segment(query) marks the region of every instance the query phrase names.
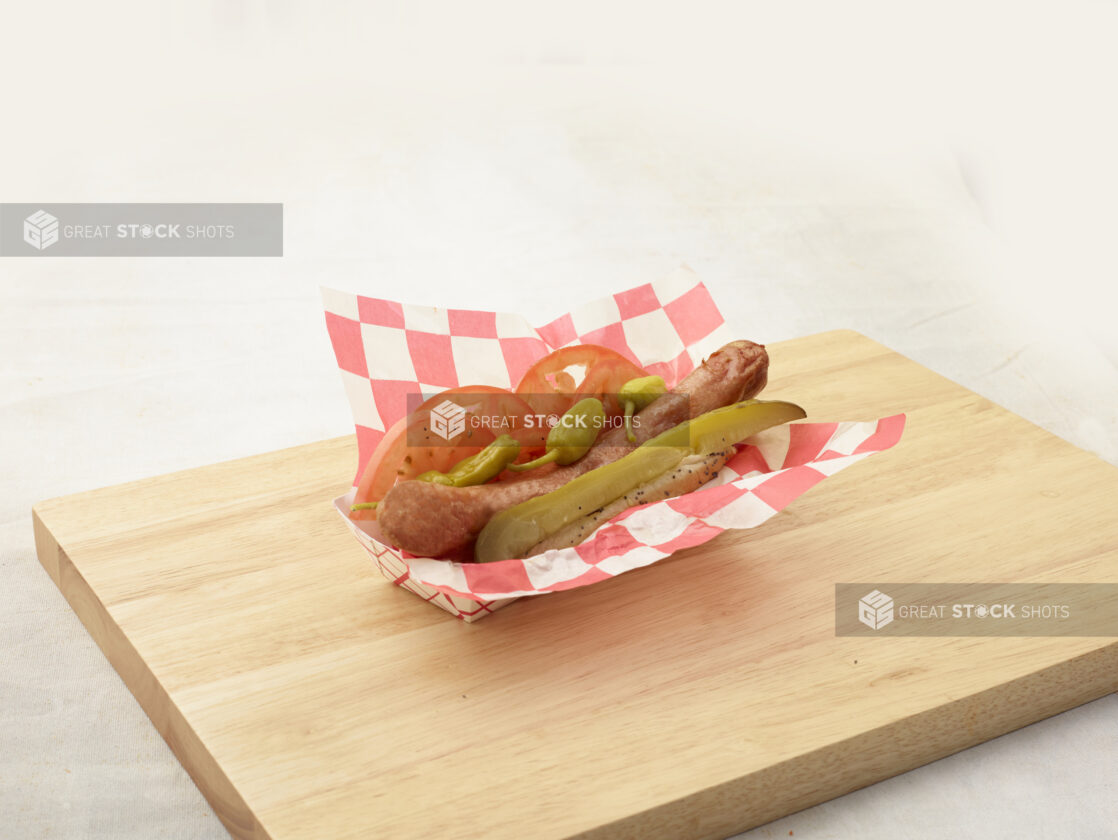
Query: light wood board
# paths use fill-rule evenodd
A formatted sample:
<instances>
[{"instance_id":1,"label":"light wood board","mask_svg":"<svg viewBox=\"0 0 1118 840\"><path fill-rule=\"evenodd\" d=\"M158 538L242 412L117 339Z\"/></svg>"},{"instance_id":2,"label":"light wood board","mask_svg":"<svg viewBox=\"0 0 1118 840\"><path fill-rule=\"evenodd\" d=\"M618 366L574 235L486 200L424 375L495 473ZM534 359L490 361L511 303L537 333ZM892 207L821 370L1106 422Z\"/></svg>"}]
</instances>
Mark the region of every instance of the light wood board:
<instances>
[{"instance_id":1,"label":"light wood board","mask_svg":"<svg viewBox=\"0 0 1118 840\"><path fill-rule=\"evenodd\" d=\"M837 331L773 345L769 397L799 401L813 420L867 420L905 411L909 421L900 445L828 479L757 530L734 533L599 585L521 600L476 624L465 624L384 580L338 518L330 500L346 489L357 455L352 437L333 440L39 503L33 514L40 560L226 825L237 838L720 838L880 780L1118 689L1118 640L1111 638L835 638L833 602L836 581L1118 581L1118 470L857 333Z\"/></svg>"}]
</instances>

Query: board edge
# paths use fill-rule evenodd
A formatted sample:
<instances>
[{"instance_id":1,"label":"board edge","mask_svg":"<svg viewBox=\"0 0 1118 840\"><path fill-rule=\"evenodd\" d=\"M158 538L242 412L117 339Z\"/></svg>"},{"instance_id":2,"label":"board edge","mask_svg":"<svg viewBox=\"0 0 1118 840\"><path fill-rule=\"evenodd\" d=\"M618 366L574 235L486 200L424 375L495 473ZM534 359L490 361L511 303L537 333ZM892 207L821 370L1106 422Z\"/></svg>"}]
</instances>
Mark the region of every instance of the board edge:
<instances>
[{"instance_id":1,"label":"board edge","mask_svg":"<svg viewBox=\"0 0 1118 840\"><path fill-rule=\"evenodd\" d=\"M32 513L38 559L108 661L232 837L238 840L271 840L270 836L155 676L52 534L40 515L38 506L33 506Z\"/></svg>"},{"instance_id":2,"label":"board edge","mask_svg":"<svg viewBox=\"0 0 1118 840\"><path fill-rule=\"evenodd\" d=\"M567 840L638 840L659 835L702 840L722 840L902 774L1118 691L1118 639L1108 644L1011 681L892 722L884 726L824 747L638 814L570 836ZM1040 693L1044 703L1030 706L1025 700ZM944 732L948 735L930 739L928 733Z\"/></svg>"}]
</instances>

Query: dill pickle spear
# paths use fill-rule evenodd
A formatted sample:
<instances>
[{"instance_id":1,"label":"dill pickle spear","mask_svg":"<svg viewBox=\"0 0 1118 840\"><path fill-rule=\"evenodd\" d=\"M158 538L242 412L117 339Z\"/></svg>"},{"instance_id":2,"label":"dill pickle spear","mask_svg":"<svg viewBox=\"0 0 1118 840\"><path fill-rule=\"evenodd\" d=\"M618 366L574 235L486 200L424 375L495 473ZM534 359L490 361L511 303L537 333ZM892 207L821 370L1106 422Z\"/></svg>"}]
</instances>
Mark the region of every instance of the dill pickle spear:
<instances>
[{"instance_id":1,"label":"dill pickle spear","mask_svg":"<svg viewBox=\"0 0 1118 840\"><path fill-rule=\"evenodd\" d=\"M688 455L713 453L773 426L807 416L802 408L788 402L748 400L711 411L678 425L651 439L619 459L583 474L557 489L508 508L494 515L480 533L475 544L475 561L484 563L521 557L535 545L577 519L589 514L673 468Z\"/></svg>"},{"instance_id":2,"label":"dill pickle spear","mask_svg":"<svg viewBox=\"0 0 1118 840\"><path fill-rule=\"evenodd\" d=\"M490 562L519 557L531 547L575 520L596 510L675 466L690 452L686 447L659 446L650 448L639 447L620 459L582 474L559 488L496 513L481 531L475 545L475 561Z\"/></svg>"},{"instance_id":3,"label":"dill pickle spear","mask_svg":"<svg viewBox=\"0 0 1118 840\"><path fill-rule=\"evenodd\" d=\"M778 401L746 400L713 410L676 426L645 442L642 446L686 446L695 454L707 454L720 451L728 446L739 442L770 427L806 417L804 409L793 403Z\"/></svg>"}]
</instances>

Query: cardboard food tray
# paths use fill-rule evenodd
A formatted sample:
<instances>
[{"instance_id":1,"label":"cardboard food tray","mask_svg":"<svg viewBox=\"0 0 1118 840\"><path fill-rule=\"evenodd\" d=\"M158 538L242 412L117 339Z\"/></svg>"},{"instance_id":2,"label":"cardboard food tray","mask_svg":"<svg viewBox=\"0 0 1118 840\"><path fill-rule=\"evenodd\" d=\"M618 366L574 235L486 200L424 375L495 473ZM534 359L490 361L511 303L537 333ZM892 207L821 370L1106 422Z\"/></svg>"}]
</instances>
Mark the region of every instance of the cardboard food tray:
<instances>
[{"instance_id":1,"label":"cardboard food tray","mask_svg":"<svg viewBox=\"0 0 1118 840\"><path fill-rule=\"evenodd\" d=\"M737 337L699 277L684 265L666 277L586 302L538 327L517 313L432 307L322 288L326 324L353 414L359 449L355 489L333 501L347 527L388 581L467 622L478 621L519 598L595 585L707 541L727 530L756 528L824 479L896 444L904 432L904 413L855 423L837 418L778 426L737 445L738 450L705 485L679 497L653 501L617 514L576 546L550 550L538 556L480 564L417 556L400 549L383 535L372 511L351 515L353 503L379 502L384 489L372 495L364 485L392 472L405 455L399 444L433 452L466 439L474 422L498 419L472 392L476 387L521 391L535 364L555 352L592 344L636 364L643 373L659 375L670 389ZM436 412L445 396L457 401L454 433ZM412 429L431 427L421 442L412 438ZM576 370L573 382L594 372ZM717 580L707 583L710 588L727 585Z\"/></svg>"}]
</instances>

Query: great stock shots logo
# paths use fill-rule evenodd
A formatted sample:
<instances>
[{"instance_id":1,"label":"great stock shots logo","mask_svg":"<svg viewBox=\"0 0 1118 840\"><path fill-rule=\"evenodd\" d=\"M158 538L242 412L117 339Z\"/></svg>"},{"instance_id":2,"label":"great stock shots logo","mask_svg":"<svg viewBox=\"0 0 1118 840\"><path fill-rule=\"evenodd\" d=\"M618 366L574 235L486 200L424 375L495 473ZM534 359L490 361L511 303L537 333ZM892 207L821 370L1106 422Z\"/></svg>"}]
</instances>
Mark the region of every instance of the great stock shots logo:
<instances>
[{"instance_id":1,"label":"great stock shots logo","mask_svg":"<svg viewBox=\"0 0 1118 840\"><path fill-rule=\"evenodd\" d=\"M907 583L892 581L882 584L863 582L835 583L835 631L837 636L881 637L904 636L1064 636L1069 637L1118 636L1118 582L1082 583L1034 582L939 582Z\"/></svg>"},{"instance_id":2,"label":"great stock shots logo","mask_svg":"<svg viewBox=\"0 0 1118 840\"><path fill-rule=\"evenodd\" d=\"M447 399L430 410L430 420L431 430L437 435L447 441L452 440L465 430L467 409Z\"/></svg>"},{"instance_id":3,"label":"great stock shots logo","mask_svg":"<svg viewBox=\"0 0 1118 840\"><path fill-rule=\"evenodd\" d=\"M425 423L407 423L406 440L408 445L420 447L442 446L459 447L467 443L482 448L501 437L511 437L522 447L543 450L546 442L552 447L576 447L582 445L570 441L582 440L588 448L603 434L615 429L625 430L625 416L619 413L606 414L601 403L616 405L621 401L616 394L603 394L601 399L585 399L561 413L546 410L555 404L556 393L512 394L492 388L471 393L459 389L450 395L409 392L406 396L407 414L423 418ZM636 414L628 418L634 431L641 429L640 415ZM587 402L599 404L597 410L582 404ZM645 445L659 445L647 440Z\"/></svg>"},{"instance_id":4,"label":"great stock shots logo","mask_svg":"<svg viewBox=\"0 0 1118 840\"><path fill-rule=\"evenodd\" d=\"M858 603L858 615L859 621L874 630L879 629L893 621L894 615L894 600L879 590L875 589L860 599Z\"/></svg>"},{"instance_id":5,"label":"great stock shots logo","mask_svg":"<svg viewBox=\"0 0 1118 840\"><path fill-rule=\"evenodd\" d=\"M282 256L282 203L64 203L36 202L32 203L0 203L0 256L46 258L81 257L206 257Z\"/></svg>"},{"instance_id":6,"label":"great stock shots logo","mask_svg":"<svg viewBox=\"0 0 1118 840\"><path fill-rule=\"evenodd\" d=\"M58 218L41 209L26 218L23 225L23 241L40 251L47 248L58 241L59 237L58 229L59 227Z\"/></svg>"}]
</instances>

